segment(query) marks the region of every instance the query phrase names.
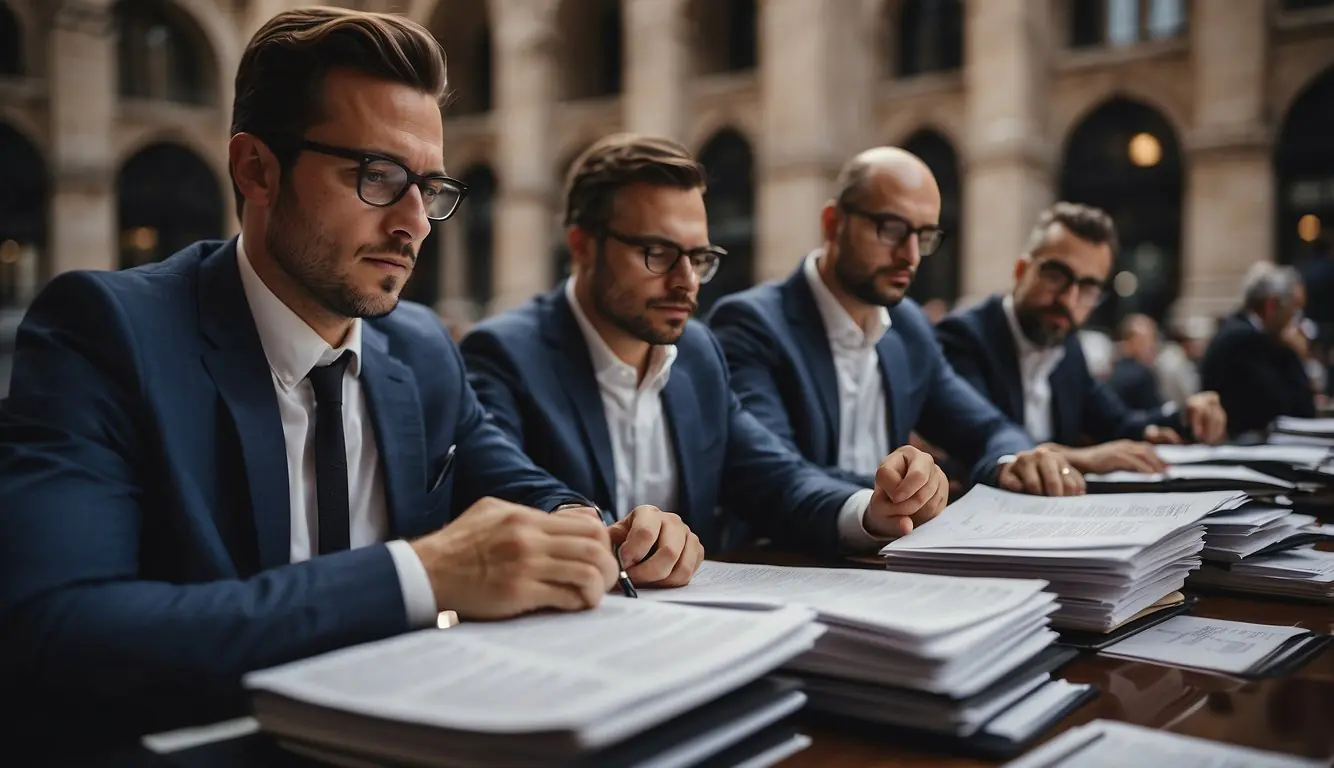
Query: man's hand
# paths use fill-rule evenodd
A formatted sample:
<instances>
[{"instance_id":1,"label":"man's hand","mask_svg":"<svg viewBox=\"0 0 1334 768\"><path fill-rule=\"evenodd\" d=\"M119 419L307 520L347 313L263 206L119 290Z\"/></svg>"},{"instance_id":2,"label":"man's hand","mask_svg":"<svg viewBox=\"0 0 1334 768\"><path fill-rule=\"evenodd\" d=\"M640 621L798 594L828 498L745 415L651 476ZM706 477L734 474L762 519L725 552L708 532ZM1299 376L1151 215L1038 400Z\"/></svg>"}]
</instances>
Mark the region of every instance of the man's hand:
<instances>
[{"instance_id":1,"label":"man's hand","mask_svg":"<svg viewBox=\"0 0 1334 768\"><path fill-rule=\"evenodd\" d=\"M1153 445L1144 442L1128 440L1118 440L1083 448L1066 448L1064 454L1074 468L1085 474L1099 474L1117 471L1127 471L1147 473L1160 473L1166 470L1167 465L1159 458Z\"/></svg>"},{"instance_id":2,"label":"man's hand","mask_svg":"<svg viewBox=\"0 0 1334 768\"><path fill-rule=\"evenodd\" d=\"M1173 428L1156 425L1149 425L1145 427L1143 435L1143 440L1148 443L1156 445L1166 444L1177 445L1185 443L1184 439Z\"/></svg>"},{"instance_id":3,"label":"man's hand","mask_svg":"<svg viewBox=\"0 0 1334 768\"><path fill-rule=\"evenodd\" d=\"M612 546L621 546L620 555L628 576L636 586L676 587L688 584L704 557L704 550L698 537L677 514L664 512L655 506L643 505L637 507L626 517L608 528Z\"/></svg>"},{"instance_id":4,"label":"man's hand","mask_svg":"<svg viewBox=\"0 0 1334 768\"><path fill-rule=\"evenodd\" d=\"M1197 442L1212 445L1221 444L1227 438L1227 417L1217 392L1207 391L1190 396L1187 400L1184 417Z\"/></svg>"},{"instance_id":5,"label":"man's hand","mask_svg":"<svg viewBox=\"0 0 1334 768\"><path fill-rule=\"evenodd\" d=\"M936 517L947 503L949 490L947 478L930 454L911 446L903 446L890 453L877 470L873 496L863 516L863 525L868 532L877 537L893 537L905 535L918 526Z\"/></svg>"},{"instance_id":6,"label":"man's hand","mask_svg":"<svg viewBox=\"0 0 1334 768\"><path fill-rule=\"evenodd\" d=\"M998 475L998 483L1001 488L1016 492L1048 496L1063 496L1082 495L1085 491L1085 483L1082 474L1072 466L1063 453L1044 446L1018 453L1013 461L1000 467Z\"/></svg>"},{"instance_id":7,"label":"man's hand","mask_svg":"<svg viewBox=\"0 0 1334 768\"><path fill-rule=\"evenodd\" d=\"M483 498L442 529L410 542L426 569L440 611L453 610L463 619L503 619L541 609L580 610L596 607L616 581L618 571L606 527L592 515L554 515L491 498Z\"/></svg>"}]
</instances>

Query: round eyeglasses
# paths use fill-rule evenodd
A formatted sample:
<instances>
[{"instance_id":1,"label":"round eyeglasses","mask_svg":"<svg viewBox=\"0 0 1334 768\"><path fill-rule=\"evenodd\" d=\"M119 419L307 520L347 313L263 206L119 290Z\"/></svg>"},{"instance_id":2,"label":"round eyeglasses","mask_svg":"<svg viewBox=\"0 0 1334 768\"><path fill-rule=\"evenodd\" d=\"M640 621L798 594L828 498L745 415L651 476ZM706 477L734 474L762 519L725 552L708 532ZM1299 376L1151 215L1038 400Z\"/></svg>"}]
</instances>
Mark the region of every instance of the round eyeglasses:
<instances>
[{"instance_id":1,"label":"round eyeglasses","mask_svg":"<svg viewBox=\"0 0 1334 768\"><path fill-rule=\"evenodd\" d=\"M641 250L646 268L652 273L663 275L670 274L684 256L686 258L702 284L708 283L716 274L723 258L727 255L727 250L713 245L689 248L662 238L637 236L618 232L610 228L603 227L604 236Z\"/></svg>"}]
</instances>

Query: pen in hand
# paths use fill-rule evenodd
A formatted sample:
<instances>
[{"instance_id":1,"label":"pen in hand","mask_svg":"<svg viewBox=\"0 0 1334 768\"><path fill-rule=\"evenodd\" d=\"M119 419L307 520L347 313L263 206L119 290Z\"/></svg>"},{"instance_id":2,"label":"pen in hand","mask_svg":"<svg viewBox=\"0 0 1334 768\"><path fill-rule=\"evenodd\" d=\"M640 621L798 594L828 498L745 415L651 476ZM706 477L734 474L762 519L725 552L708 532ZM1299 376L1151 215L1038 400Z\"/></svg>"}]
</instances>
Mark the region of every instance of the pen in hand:
<instances>
[{"instance_id":1,"label":"pen in hand","mask_svg":"<svg viewBox=\"0 0 1334 768\"><path fill-rule=\"evenodd\" d=\"M628 575L621 558L621 545L614 546L614 553L616 558L619 571L618 578L618 582L625 597L633 598L637 598L637 592Z\"/></svg>"}]
</instances>

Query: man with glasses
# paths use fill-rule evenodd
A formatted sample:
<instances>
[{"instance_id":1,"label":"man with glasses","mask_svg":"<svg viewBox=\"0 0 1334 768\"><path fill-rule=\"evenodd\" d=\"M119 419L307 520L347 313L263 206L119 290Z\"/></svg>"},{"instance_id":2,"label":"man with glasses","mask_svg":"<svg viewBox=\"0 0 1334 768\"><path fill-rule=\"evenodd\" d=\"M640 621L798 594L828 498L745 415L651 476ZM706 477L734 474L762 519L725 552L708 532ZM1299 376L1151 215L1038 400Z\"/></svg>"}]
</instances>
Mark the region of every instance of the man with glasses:
<instances>
[{"instance_id":1,"label":"man with glasses","mask_svg":"<svg viewBox=\"0 0 1334 768\"><path fill-rule=\"evenodd\" d=\"M922 258L930 258L946 235L939 227L940 193L931 171L919 158L897 147L877 147L861 153L848 162L838 176L835 196L821 210L823 245L806 256L790 276L722 299L709 319L728 359L734 388L745 407L782 440L832 476L858 483L886 486L881 456L915 458L921 453L908 443L914 431L966 466L970 482L994 483L1012 490L1055 495L1083 493L1082 476L1057 454L1035 449L1025 434L954 374L941 355L924 312L906 293Z\"/></svg>"},{"instance_id":2,"label":"man with glasses","mask_svg":"<svg viewBox=\"0 0 1334 768\"><path fill-rule=\"evenodd\" d=\"M618 575L608 532L574 492L537 468L487 418L466 380L461 357L431 310L398 301L432 225L452 215L467 190L442 172L441 101L446 89L444 54L428 30L397 15L315 8L281 13L259 29L240 60L228 161L240 213L240 237L194 244L161 263L120 272L71 272L56 276L33 303L18 332L12 388L0 415L0 678L13 706L4 723L6 753L24 755L29 742L42 753L137 744L139 735L247 714L245 672L437 624L439 611L484 621L542 609L579 610L598 604ZM548 514L568 502L580 508Z\"/></svg>"},{"instance_id":3,"label":"man with glasses","mask_svg":"<svg viewBox=\"0 0 1334 768\"><path fill-rule=\"evenodd\" d=\"M1157 472L1165 468L1149 443L1178 443L1187 437L1215 444L1226 438L1226 418L1215 392L1198 393L1188 399L1183 413L1172 404L1153 411L1131 411L1110 388L1092 377L1076 333L1104 297L1118 244L1114 224L1106 213L1092 206L1062 202L1043 212L1032 230L1026 250L1016 261L1014 290L949 315L936 328L944 352L955 370L1015 422L1024 426L1032 440L1063 453L1077 469L1091 474L1119 470Z\"/></svg>"},{"instance_id":4,"label":"man with glasses","mask_svg":"<svg viewBox=\"0 0 1334 768\"><path fill-rule=\"evenodd\" d=\"M633 134L615 134L597 141L574 162L566 182L564 220L573 274L556 289L516 309L478 324L461 343L471 382L495 421L539 464L620 521L613 529L613 542L623 538L622 558L636 583L678 584L698 565L704 549L718 551L757 535L824 556L874 549L875 538L903 531L912 517L932 515L944 501L944 485L927 454L876 463L885 482L857 484L831 478L790 451L741 407L729 388L727 370L718 344L703 324L691 319L701 284L712 278L726 252L710 243L704 201L705 170L677 142ZM658 515L648 505L675 512L691 529L653 539Z\"/></svg>"}]
</instances>

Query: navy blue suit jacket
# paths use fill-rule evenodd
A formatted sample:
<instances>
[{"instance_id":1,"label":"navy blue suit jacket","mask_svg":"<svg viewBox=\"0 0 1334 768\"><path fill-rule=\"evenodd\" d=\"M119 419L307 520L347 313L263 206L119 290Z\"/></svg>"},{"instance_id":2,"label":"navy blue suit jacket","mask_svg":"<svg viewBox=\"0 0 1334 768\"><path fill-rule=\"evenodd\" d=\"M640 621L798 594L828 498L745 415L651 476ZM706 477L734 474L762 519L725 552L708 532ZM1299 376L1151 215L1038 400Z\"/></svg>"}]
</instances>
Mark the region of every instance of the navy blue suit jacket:
<instances>
[{"instance_id":1,"label":"navy blue suit jacket","mask_svg":"<svg viewBox=\"0 0 1334 768\"><path fill-rule=\"evenodd\" d=\"M713 309L709 321L726 354L732 375L732 383L744 406L781 439L831 475L862 482L868 481L838 469L839 419L837 375L824 325L801 265L785 281L767 283L724 298ZM890 449L907 444L913 430L971 469L971 482L994 482L999 458L1034 447L1026 435L954 374L942 357L924 313L915 302L907 298L890 311L891 327L876 345L886 394Z\"/></svg>"},{"instance_id":2,"label":"navy blue suit jacket","mask_svg":"<svg viewBox=\"0 0 1334 768\"><path fill-rule=\"evenodd\" d=\"M957 372L1017 424L1025 424L1023 387L1020 376L1018 349L1006 318L1000 296L993 296L982 302L952 313L937 323L936 332L947 360ZM1178 417L1160 410L1136 411L1128 408L1112 389L1092 377L1078 337L1073 333L1065 340L1065 356L1050 374L1052 443L1071 446L1081 445L1085 436L1097 444L1116 439L1142 439L1145 427L1154 423L1181 429Z\"/></svg>"},{"instance_id":3,"label":"navy blue suit jacket","mask_svg":"<svg viewBox=\"0 0 1334 768\"><path fill-rule=\"evenodd\" d=\"M1206 349L1200 368L1202 389L1216 391L1227 414L1229 432L1235 436L1249 431L1265 429L1279 415L1313 418L1316 414L1313 391L1303 364L1295 351L1252 325L1243 312L1228 316Z\"/></svg>"},{"instance_id":4,"label":"navy blue suit jacket","mask_svg":"<svg viewBox=\"0 0 1334 768\"><path fill-rule=\"evenodd\" d=\"M246 672L409 629L393 559L383 543L289 565L290 511L284 436L271 374L241 284L234 241L199 243L158 264L123 272L69 272L53 279L30 307L19 332L11 392L0 416L0 673L25 731L63 724L88 743L242 712L240 677ZM393 537L414 537L435 530L485 494L549 510L574 494L534 465L489 422L467 382L461 358L436 317L422 306L406 304L364 326L361 380L375 429ZM427 490L451 443L458 446L453 478L429 494Z\"/></svg>"},{"instance_id":5,"label":"navy blue suit jacket","mask_svg":"<svg viewBox=\"0 0 1334 768\"><path fill-rule=\"evenodd\" d=\"M710 552L737 542L748 532L823 555L837 552L837 516L846 499L862 487L832 479L787 449L743 408L729 388L727 369L719 345L703 324L691 319L676 345L678 352L661 396L678 470L678 509L670 510L680 514ZM562 286L518 308L478 324L460 343L472 385L497 425L517 441L537 464L607 510L614 507L616 487L612 451L604 407L585 340ZM720 506L730 514L722 519L715 513ZM749 525L728 525L738 519Z\"/></svg>"}]
</instances>

